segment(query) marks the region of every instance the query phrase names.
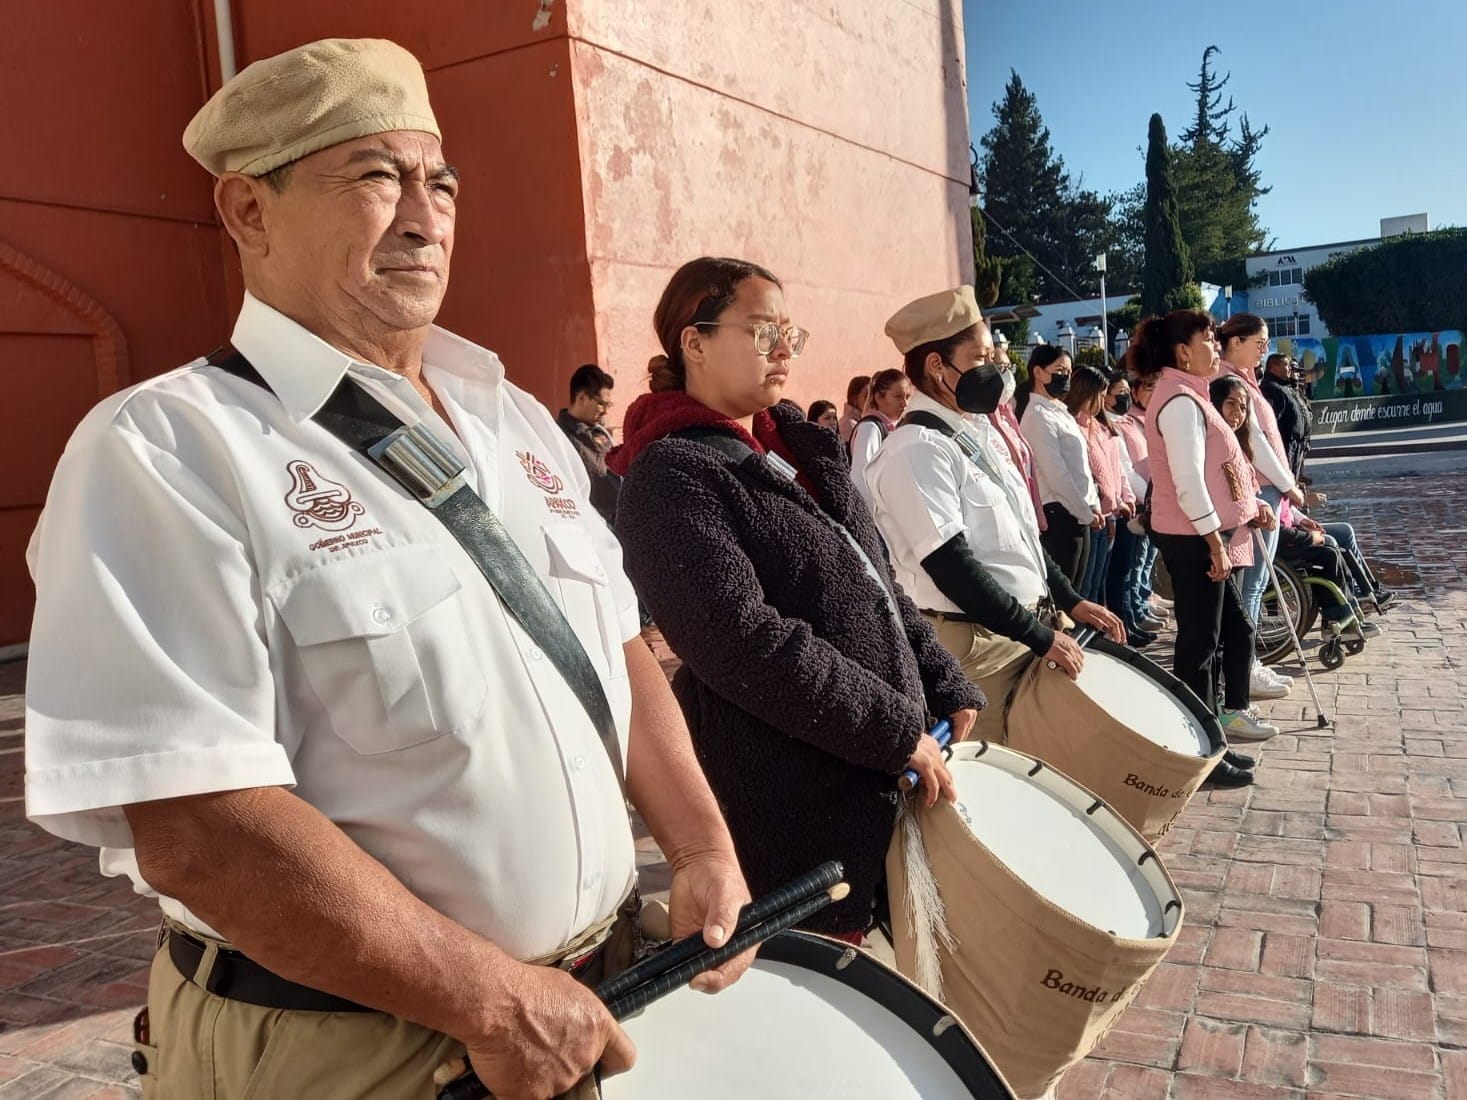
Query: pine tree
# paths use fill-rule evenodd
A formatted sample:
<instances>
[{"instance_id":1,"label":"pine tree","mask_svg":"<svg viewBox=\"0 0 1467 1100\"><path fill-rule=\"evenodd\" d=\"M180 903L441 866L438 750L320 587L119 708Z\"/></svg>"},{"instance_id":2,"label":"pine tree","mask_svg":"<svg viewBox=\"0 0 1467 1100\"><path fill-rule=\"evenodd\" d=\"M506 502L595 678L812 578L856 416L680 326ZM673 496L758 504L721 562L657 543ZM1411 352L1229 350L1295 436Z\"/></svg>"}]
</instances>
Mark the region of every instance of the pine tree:
<instances>
[{"instance_id":1,"label":"pine tree","mask_svg":"<svg viewBox=\"0 0 1467 1100\"><path fill-rule=\"evenodd\" d=\"M1245 280L1245 256L1262 248L1268 235L1259 221L1255 205L1268 189L1262 186L1255 161L1268 127L1254 131L1246 114L1242 116L1239 138L1230 140L1232 114L1237 110L1231 97L1224 106L1221 93L1232 77L1230 72L1219 79L1212 67L1213 56L1219 52L1215 45L1205 48L1197 82L1186 85L1196 94L1194 120L1174 149L1174 173L1178 197L1179 222L1198 276L1209 282L1241 285Z\"/></svg>"},{"instance_id":2,"label":"pine tree","mask_svg":"<svg viewBox=\"0 0 1467 1100\"><path fill-rule=\"evenodd\" d=\"M971 208L971 217L975 271L974 284L975 296L979 307L986 308L993 305L998 301L1002 277L1002 261L1000 257L987 255L986 246L986 223L981 210L976 205Z\"/></svg>"},{"instance_id":3,"label":"pine tree","mask_svg":"<svg viewBox=\"0 0 1467 1100\"><path fill-rule=\"evenodd\" d=\"M1021 300L1007 296L1032 277L1035 287L1032 293L1044 299L1059 299L1096 292L1097 287L1092 265L1095 254L1110 250L1116 239L1109 199L1073 184L1061 158L1054 153L1034 95L1026 89L1017 73L1012 72L1002 100L994 105L995 126L980 140L983 150L981 165L983 210L991 219L986 254L1005 259L1005 274L999 296L1006 304ZM1024 256L1025 249L1034 256L1029 266L1012 267L1008 262Z\"/></svg>"},{"instance_id":4,"label":"pine tree","mask_svg":"<svg viewBox=\"0 0 1467 1100\"><path fill-rule=\"evenodd\" d=\"M1172 155L1163 121L1159 114L1152 114L1150 122L1146 164L1147 194L1145 213L1145 254L1142 277L1141 312L1143 316L1162 314L1178 308L1191 308L1201 305L1200 293L1193 281L1193 269L1179 223L1176 187L1172 172Z\"/></svg>"},{"instance_id":5,"label":"pine tree","mask_svg":"<svg viewBox=\"0 0 1467 1100\"><path fill-rule=\"evenodd\" d=\"M1009 258L1022 255L1021 244L1044 264L1054 269L1059 251L1054 219L1065 202L1070 183L1061 158L1054 154L1034 95L1026 89L1017 73L1012 71L1002 100L992 106L996 125L982 137L982 194L984 210L1000 229L988 243L989 254ZM1064 294L1041 272L1039 293L1046 297Z\"/></svg>"},{"instance_id":6,"label":"pine tree","mask_svg":"<svg viewBox=\"0 0 1467 1100\"><path fill-rule=\"evenodd\" d=\"M1194 148L1203 143L1210 142L1220 146L1226 142L1234 104L1231 97L1225 107L1221 105L1221 91L1231 78L1231 72L1218 81L1211 69L1211 56L1221 51L1216 45L1209 45L1204 51L1198 82L1186 86L1196 94L1196 114L1192 126L1180 135L1182 144Z\"/></svg>"}]
</instances>

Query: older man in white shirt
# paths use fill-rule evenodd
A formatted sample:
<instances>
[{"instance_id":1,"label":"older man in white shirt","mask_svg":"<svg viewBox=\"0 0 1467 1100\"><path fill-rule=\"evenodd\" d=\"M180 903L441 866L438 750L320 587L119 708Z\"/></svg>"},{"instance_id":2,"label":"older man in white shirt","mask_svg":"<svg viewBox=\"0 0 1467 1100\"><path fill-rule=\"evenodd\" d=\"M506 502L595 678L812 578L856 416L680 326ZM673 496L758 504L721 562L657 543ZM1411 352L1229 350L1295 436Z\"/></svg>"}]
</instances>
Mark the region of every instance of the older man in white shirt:
<instances>
[{"instance_id":1,"label":"older man in white shirt","mask_svg":"<svg viewBox=\"0 0 1467 1100\"><path fill-rule=\"evenodd\" d=\"M191 123L184 144L216 178L216 205L240 255L247 294L232 339L259 377L199 361L106 399L86 417L64 453L28 556L38 589L27 697L27 812L49 831L102 848L102 867L159 896L166 925L133 1055L147 1094L165 1097L431 1097L439 1065L467 1051L481 1079L502 1099L590 1093L590 1069L624 1070L635 1056L629 1038L568 969L604 940L635 880L634 850L617 773L674 865L673 930L724 942L747 896L730 841L659 666L639 637L636 605L614 539L591 507L583 467L546 409L508 382L496 355L431 325L447 286L458 192L416 58L389 42L326 40L254 64L222 88ZM397 481L315 419L339 394L364 392L403 423L432 434L494 514L572 630L607 698L612 721L595 722L548 654L486 580L467 546ZM713 990L736 978L747 958L702 979Z\"/></svg>"}]
</instances>

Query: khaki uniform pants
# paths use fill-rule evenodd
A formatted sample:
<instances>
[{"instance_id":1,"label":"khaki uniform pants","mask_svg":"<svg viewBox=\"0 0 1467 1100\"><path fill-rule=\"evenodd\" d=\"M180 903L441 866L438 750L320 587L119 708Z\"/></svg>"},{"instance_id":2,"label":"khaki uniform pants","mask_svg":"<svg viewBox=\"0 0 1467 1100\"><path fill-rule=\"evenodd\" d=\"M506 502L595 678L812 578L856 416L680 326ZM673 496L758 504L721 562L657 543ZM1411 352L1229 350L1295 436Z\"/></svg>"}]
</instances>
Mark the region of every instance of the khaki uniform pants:
<instances>
[{"instance_id":1,"label":"khaki uniform pants","mask_svg":"<svg viewBox=\"0 0 1467 1100\"><path fill-rule=\"evenodd\" d=\"M464 1045L447 1036L378 1011L332 1013L271 1009L219 997L201 988L214 953L207 951L196 976L184 977L173 964L165 942L156 954L151 968L148 1001L148 1041L133 1044L148 1066L140 1076L144 1100L435 1100L439 1087L433 1077L442 1064L465 1055ZM593 985L629 966L638 940L635 921L619 920L600 955L576 977ZM569 1100L597 1100L600 1092L589 1078L564 1096Z\"/></svg>"},{"instance_id":2,"label":"khaki uniform pants","mask_svg":"<svg viewBox=\"0 0 1467 1100\"><path fill-rule=\"evenodd\" d=\"M942 615L923 613L931 623L941 644L959 663L967 679L982 690L989 704L979 713L968 739L1004 743L1007 713L1010 699L1021 677L1036 658L1027 646L1011 639L994 634L978 624L958 621Z\"/></svg>"}]
</instances>

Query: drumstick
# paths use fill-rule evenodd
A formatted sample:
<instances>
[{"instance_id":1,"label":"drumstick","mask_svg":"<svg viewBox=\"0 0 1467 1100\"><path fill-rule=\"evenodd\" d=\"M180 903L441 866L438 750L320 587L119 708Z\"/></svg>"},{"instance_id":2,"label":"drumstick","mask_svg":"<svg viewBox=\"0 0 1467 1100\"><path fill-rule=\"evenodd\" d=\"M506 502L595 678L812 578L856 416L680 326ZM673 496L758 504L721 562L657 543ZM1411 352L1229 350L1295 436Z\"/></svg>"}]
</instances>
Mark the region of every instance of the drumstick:
<instances>
[{"instance_id":1,"label":"drumstick","mask_svg":"<svg viewBox=\"0 0 1467 1100\"><path fill-rule=\"evenodd\" d=\"M949 719L942 719L935 724L929 732L942 748L946 748L951 740L952 727ZM898 780L899 789L904 792L909 791L920 783L920 778L914 769L907 769Z\"/></svg>"},{"instance_id":2,"label":"drumstick","mask_svg":"<svg viewBox=\"0 0 1467 1100\"><path fill-rule=\"evenodd\" d=\"M790 883L745 905L741 910L731 937L757 926L796 904L817 895L824 896L824 892L841 882L844 876L843 865L838 861L828 861ZM696 933L670 944L650 957L602 983L596 989L597 996L607 1005L627 991L695 958L708 949L701 933Z\"/></svg>"},{"instance_id":3,"label":"drumstick","mask_svg":"<svg viewBox=\"0 0 1467 1100\"><path fill-rule=\"evenodd\" d=\"M772 937L795 926L833 902L841 900L849 894L849 885L842 882L783 911L770 918L735 935L720 948L705 948L691 959L674 967L606 1002L608 1010L614 1018L620 1020L691 981L693 977L712 969Z\"/></svg>"},{"instance_id":4,"label":"drumstick","mask_svg":"<svg viewBox=\"0 0 1467 1100\"><path fill-rule=\"evenodd\" d=\"M615 1019L620 1019L678 988L702 972L710 970L804 920L826 906L849 895L849 885L841 880L844 873L841 862L829 861L799 879L743 907L732 937L720 949L707 948L699 932L673 943L658 954L597 987L596 992ZM492 1095L469 1064L466 1072L438 1090L437 1100L485 1100ZM605 991L617 988L614 1002ZM750 921L749 917L763 914L763 919Z\"/></svg>"}]
</instances>

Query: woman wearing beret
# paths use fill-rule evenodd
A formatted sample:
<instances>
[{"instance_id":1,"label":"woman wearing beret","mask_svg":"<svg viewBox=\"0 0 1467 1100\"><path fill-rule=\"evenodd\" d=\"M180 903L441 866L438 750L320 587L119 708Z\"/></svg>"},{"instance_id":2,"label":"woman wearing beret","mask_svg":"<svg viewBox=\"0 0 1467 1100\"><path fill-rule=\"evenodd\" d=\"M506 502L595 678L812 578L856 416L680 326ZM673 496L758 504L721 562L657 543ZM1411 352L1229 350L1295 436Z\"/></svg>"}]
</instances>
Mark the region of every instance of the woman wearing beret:
<instances>
[{"instance_id":1,"label":"woman wearing beret","mask_svg":"<svg viewBox=\"0 0 1467 1100\"><path fill-rule=\"evenodd\" d=\"M877 524L888 546L897 579L934 625L941 641L990 701L974 728L974 736L993 741L1002 739L1007 701L1015 684L1036 657L1045 657L1074 677L1083 666L1083 652L1073 639L1056 629L1056 610L1124 639L1120 621L1102 607L1082 600L1043 547L1028 485L992 417L1007 392L1006 372L994 361L993 344L970 287L965 286L913 301L890 319L885 330L901 354L915 389L906 417L873 459L866 473Z\"/></svg>"},{"instance_id":2,"label":"woman wearing beret","mask_svg":"<svg viewBox=\"0 0 1467 1100\"><path fill-rule=\"evenodd\" d=\"M651 391L628 408L623 445L610 453L609 464L625 476L616 524L629 575L683 666L673 682L707 777L721 802L752 892L761 895L830 858L843 861L852 894L809 920L809 928L857 941L868 928L896 815L898 775L909 766L919 773L928 803L955 793L936 741L926 732L938 718L951 718L956 736L965 737L984 701L893 580L871 517L854 490L838 436L808 420L780 394L808 335L789 321L780 280L759 266L739 260L704 257L676 271L655 310L654 323L664 354L652 360Z\"/></svg>"}]
</instances>

